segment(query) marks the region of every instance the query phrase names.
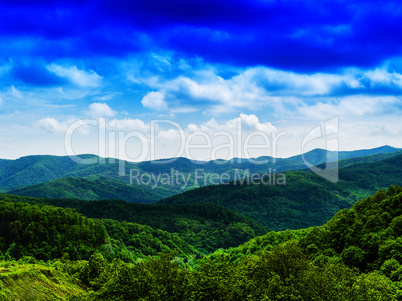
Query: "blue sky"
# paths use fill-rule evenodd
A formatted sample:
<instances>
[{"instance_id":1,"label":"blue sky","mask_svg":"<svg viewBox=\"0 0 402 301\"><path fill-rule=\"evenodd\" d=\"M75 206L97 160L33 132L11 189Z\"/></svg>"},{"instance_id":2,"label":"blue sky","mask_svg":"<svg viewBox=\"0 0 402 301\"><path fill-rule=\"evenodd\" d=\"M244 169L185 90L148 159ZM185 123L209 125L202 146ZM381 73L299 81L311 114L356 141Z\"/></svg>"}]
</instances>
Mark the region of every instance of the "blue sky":
<instances>
[{"instance_id":1,"label":"blue sky","mask_svg":"<svg viewBox=\"0 0 402 301\"><path fill-rule=\"evenodd\" d=\"M402 6L396 1L235 1L156 1L84 1L1 1L0 30L0 158L13 158L33 154L65 154L65 131L77 120L105 117L111 126L107 131L141 132L149 139L149 125L152 120L170 120L180 126L187 136L200 130L210 136L219 131L233 132L238 119L242 120L245 132L285 133L275 146L278 156L285 157L302 152L302 140L311 129L337 116L339 146L341 150L369 148L387 144L402 148L402 113ZM97 127L82 127L73 137L74 150L78 153L93 153L115 156L117 152L100 150ZM158 158L175 156L178 136L177 127L161 122L156 129ZM134 136L125 146L131 153L126 158L137 158L139 143ZM320 139L308 147L325 147L325 141Z\"/></svg>"}]
</instances>

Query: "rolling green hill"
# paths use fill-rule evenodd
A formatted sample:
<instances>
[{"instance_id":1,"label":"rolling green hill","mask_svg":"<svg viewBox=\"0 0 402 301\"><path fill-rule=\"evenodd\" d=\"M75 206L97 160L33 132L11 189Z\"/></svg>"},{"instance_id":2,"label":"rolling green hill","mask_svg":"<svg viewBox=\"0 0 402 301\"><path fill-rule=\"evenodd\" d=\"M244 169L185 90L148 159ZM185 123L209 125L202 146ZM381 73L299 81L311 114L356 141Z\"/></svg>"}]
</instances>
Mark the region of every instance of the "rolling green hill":
<instances>
[{"instance_id":1,"label":"rolling green hill","mask_svg":"<svg viewBox=\"0 0 402 301\"><path fill-rule=\"evenodd\" d=\"M85 178L62 178L43 183L25 187L18 189L9 191L10 194L35 197L47 198L70 199L92 200L111 199L121 199L129 202L148 203L152 203L162 198L164 196L157 193L158 189L153 190L146 187L143 188L125 183L125 182L113 179L103 176L90 176Z\"/></svg>"},{"instance_id":2,"label":"rolling green hill","mask_svg":"<svg viewBox=\"0 0 402 301\"><path fill-rule=\"evenodd\" d=\"M402 182L402 154L391 158L376 162L356 164L339 169L339 179L338 183L332 183L309 171L298 171L284 172L286 179L286 185L278 185L264 184L260 181L255 184L242 184L238 181L226 184L204 187L170 197L159 202L169 204L183 204L209 202L218 204L251 218L270 229L277 230L305 228L323 224L333 216L339 210L350 207L358 200L371 194L377 190Z\"/></svg>"}]
</instances>

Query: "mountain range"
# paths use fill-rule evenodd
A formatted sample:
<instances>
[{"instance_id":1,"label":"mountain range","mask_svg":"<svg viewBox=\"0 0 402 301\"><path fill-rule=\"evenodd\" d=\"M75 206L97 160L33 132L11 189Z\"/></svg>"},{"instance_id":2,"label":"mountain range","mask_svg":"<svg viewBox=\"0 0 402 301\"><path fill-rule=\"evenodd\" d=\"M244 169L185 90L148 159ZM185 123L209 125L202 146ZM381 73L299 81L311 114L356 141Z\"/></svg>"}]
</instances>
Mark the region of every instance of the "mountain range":
<instances>
[{"instance_id":1,"label":"mountain range","mask_svg":"<svg viewBox=\"0 0 402 301\"><path fill-rule=\"evenodd\" d=\"M305 169L307 168L306 162L312 165L317 165L332 161L338 158L340 167L366 162L374 162L395 156L402 153L400 149L387 146L377 148L365 150L333 152L320 149L316 149L304 154L283 159L283 158L262 157L255 159L241 159L206 161L195 161L184 158L178 158L166 160L148 161L137 163L116 160L109 158L101 158L94 155L80 155L81 159L90 159L95 162L91 164L80 164L66 156L53 156L47 155L22 157L15 160L0 160L0 192L7 192L13 194L36 197L80 199L85 200L118 199L143 203L148 203L202 186L221 183L221 181L212 181L210 174L227 175L226 181L234 180L236 175L248 173L253 174ZM156 181L161 174L171 178L169 182ZM182 181L173 181L173 175L177 174ZM118 175L122 165L125 176ZM130 171L132 175L137 175L137 177L130 177Z\"/></svg>"}]
</instances>

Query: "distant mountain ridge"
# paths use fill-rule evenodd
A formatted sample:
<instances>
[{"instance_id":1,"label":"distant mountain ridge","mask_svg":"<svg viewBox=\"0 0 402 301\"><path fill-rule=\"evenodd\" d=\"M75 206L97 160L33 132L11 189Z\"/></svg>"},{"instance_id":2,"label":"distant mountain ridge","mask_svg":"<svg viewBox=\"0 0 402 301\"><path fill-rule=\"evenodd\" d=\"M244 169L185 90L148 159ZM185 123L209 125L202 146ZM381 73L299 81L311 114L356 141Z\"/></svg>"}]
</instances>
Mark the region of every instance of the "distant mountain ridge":
<instances>
[{"instance_id":1,"label":"distant mountain ridge","mask_svg":"<svg viewBox=\"0 0 402 301\"><path fill-rule=\"evenodd\" d=\"M351 151L331 151L323 149L317 148L303 154L298 155L283 159L279 158L275 159L286 162L278 171L293 170L299 169L303 169L302 166L306 167L306 162L311 165L316 166L328 162L357 158L382 154L389 154L401 152L402 154L402 149L386 145L384 146L371 149L366 149ZM293 165L297 166L298 168L291 169L289 168Z\"/></svg>"},{"instance_id":2,"label":"distant mountain ridge","mask_svg":"<svg viewBox=\"0 0 402 301\"><path fill-rule=\"evenodd\" d=\"M387 146L372 149L342 152L333 152L321 149L316 149L301 155L285 158L262 157L255 159L242 159L220 160L203 162L180 158L135 163L116 160L112 164L108 158L104 159L94 155L81 155L80 158L106 162L105 163L79 164L67 156L53 156L49 155L24 157L14 160L0 160L0 191L20 195L37 197L81 199L85 200L118 199L143 203L148 203L205 185L215 184L203 180L208 178L208 174L227 174L229 179L234 179L237 172L248 172L252 174L263 174L271 171L276 172L307 169L305 161L312 165L317 165L332 161L338 157L340 167L366 162L374 162L402 154L402 150ZM189 181L185 186L178 183L171 184L157 183L152 183L148 185L134 181L130 183L130 169L134 169L138 174L151 177L155 175L169 174L173 171L178 172ZM120 162L125 167L126 177L119 176L119 168ZM195 173L196 169L204 171L198 182Z\"/></svg>"},{"instance_id":3,"label":"distant mountain ridge","mask_svg":"<svg viewBox=\"0 0 402 301\"><path fill-rule=\"evenodd\" d=\"M102 158L105 163L83 164L77 163L68 156L38 155L32 155L13 160L5 159L0 159L0 187L17 187L41 183L63 177L80 177L95 174L101 174L116 177L120 160L114 159L115 163L110 163L109 158ZM137 168L145 172L166 172L173 168L182 172L190 172L196 167L204 167L209 170L227 170L226 164L231 164L231 168L237 168L255 166L254 169L265 169L265 164L269 165L276 161L274 167L279 171L293 164L304 164L297 169L306 168L303 158L313 165L323 164L327 157L329 162L336 158L336 152L319 149L315 149L302 155L298 155L287 158L275 158L267 156L251 159L241 159L202 161L190 160L183 157L140 162L136 163L124 161L128 168ZM384 146L376 148L363 150L347 151L341 151L337 153L340 160L378 154L392 153L402 151L402 149L396 148L389 146ZM78 157L84 159L88 159L92 158L99 162L100 157L93 155L79 155ZM255 162L267 161L267 163L259 164L255 164ZM161 164L164 161L171 162Z\"/></svg>"}]
</instances>

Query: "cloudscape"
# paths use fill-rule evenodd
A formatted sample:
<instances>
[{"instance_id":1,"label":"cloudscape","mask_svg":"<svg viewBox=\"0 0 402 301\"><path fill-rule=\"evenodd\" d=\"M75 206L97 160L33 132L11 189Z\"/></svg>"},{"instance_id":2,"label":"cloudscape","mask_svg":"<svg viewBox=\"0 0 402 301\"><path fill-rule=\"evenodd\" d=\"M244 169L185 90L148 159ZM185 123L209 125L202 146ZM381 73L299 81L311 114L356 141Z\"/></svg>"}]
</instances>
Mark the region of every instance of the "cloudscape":
<instances>
[{"instance_id":1,"label":"cloudscape","mask_svg":"<svg viewBox=\"0 0 402 301\"><path fill-rule=\"evenodd\" d=\"M266 154L285 157L301 153L306 134L327 122L335 125L339 149L346 150L377 147L386 144L401 148L402 114L402 7L397 1L278 1L272 0L250 1L182 1L139 0L135 1L75 1L19 1L1 1L0 36L0 158L13 158L35 154L66 155L66 140L76 153L90 153L115 157L119 153L112 144L123 132L126 159L139 160L151 159L148 155L142 156L137 147L154 132L157 149L154 159L190 155L177 150L177 142L182 132L188 136L198 131L215 138L213 144L223 143L227 137L214 137L219 130L237 137L240 123L245 134L257 131L279 135L274 155L271 148ZM227 158L245 154L218 152L216 157ZM198 159L212 159L196 151L191 155ZM98 146L101 139L110 141L106 150ZM100 134L100 119L104 121L105 137ZM323 139L310 147L327 147ZM78 122L81 126L73 133L70 127ZM133 131L144 135L126 136ZM263 152L254 152L251 156L261 156Z\"/></svg>"}]
</instances>

